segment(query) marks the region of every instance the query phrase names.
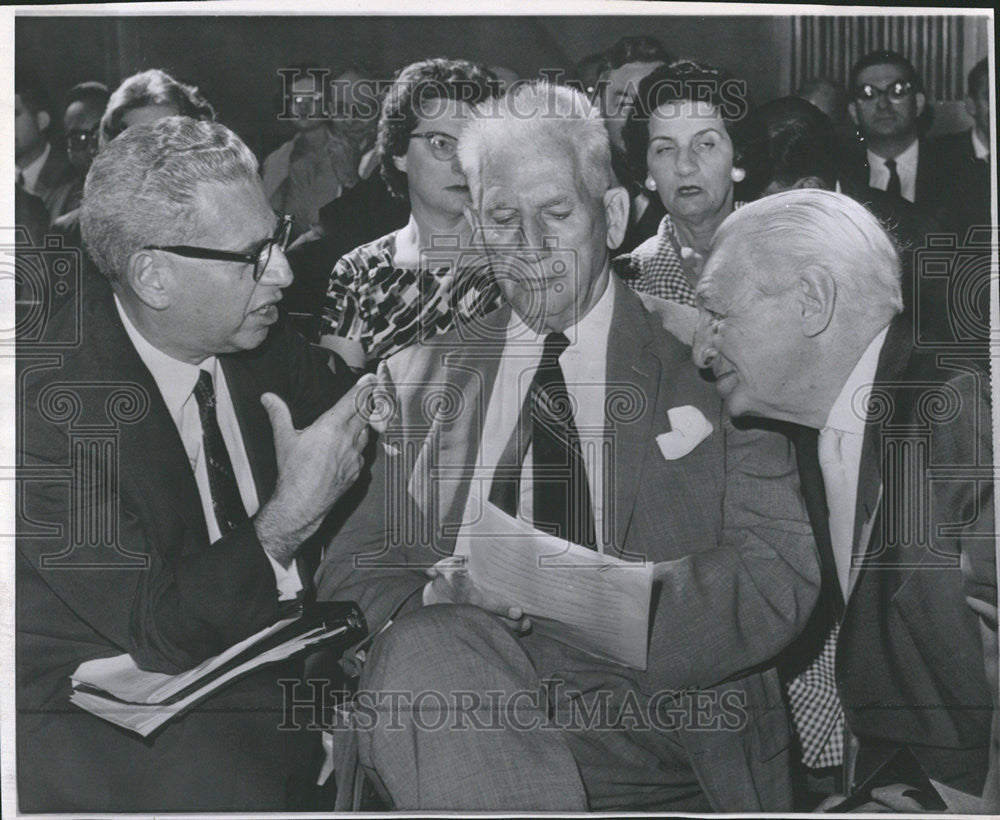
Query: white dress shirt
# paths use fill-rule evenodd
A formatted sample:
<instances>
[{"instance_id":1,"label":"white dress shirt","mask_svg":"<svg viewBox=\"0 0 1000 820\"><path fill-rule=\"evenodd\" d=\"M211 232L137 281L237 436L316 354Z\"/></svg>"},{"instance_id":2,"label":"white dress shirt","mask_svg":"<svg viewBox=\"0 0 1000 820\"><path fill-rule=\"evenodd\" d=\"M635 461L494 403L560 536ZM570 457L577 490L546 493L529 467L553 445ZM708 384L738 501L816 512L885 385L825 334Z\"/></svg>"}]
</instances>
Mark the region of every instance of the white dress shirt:
<instances>
[{"instance_id":1,"label":"white dress shirt","mask_svg":"<svg viewBox=\"0 0 1000 820\"><path fill-rule=\"evenodd\" d=\"M19 173L18 177L22 182L24 188L28 193L35 194L38 178L51 152L51 144L47 142L43 153L29 164L23 168L18 169Z\"/></svg>"},{"instance_id":2,"label":"white dress shirt","mask_svg":"<svg viewBox=\"0 0 1000 820\"><path fill-rule=\"evenodd\" d=\"M887 326L872 340L851 372L832 406L820 435L820 451L831 438L839 438L839 450L844 476L845 487L839 491L830 485L826 489L831 518L831 538L838 575L844 595L848 596L853 540L855 510L868 403L876 373L880 353L888 331ZM841 538L835 537L838 532L846 535Z\"/></svg>"},{"instance_id":3,"label":"white dress shirt","mask_svg":"<svg viewBox=\"0 0 1000 820\"><path fill-rule=\"evenodd\" d=\"M201 370L206 370L212 377L216 399L216 415L220 430L233 467L237 484L247 515L253 517L260 505L236 414L223 372L216 357L212 356L195 365L175 359L153 346L133 325L115 295L115 305L124 326L139 356L153 377L179 434L195 477L210 541L214 544L221 536L214 511L203 449L203 434L197 401L193 393ZM280 600L292 599L302 588L302 583L294 561L287 570L265 552L266 556L274 571Z\"/></svg>"},{"instance_id":4,"label":"white dress shirt","mask_svg":"<svg viewBox=\"0 0 1000 820\"><path fill-rule=\"evenodd\" d=\"M902 197L911 202L915 202L916 192L917 171L919 156L919 140L915 139L911 145L900 154L895 157L896 169L900 179ZM870 171L869 186L885 191L888 185L890 173L885 164L886 158L867 150L867 157Z\"/></svg>"},{"instance_id":5,"label":"white dress shirt","mask_svg":"<svg viewBox=\"0 0 1000 820\"><path fill-rule=\"evenodd\" d=\"M989 161L990 153L990 147L980 139L976 127L971 129L971 140L975 158L981 160Z\"/></svg>"},{"instance_id":6,"label":"white dress shirt","mask_svg":"<svg viewBox=\"0 0 1000 820\"><path fill-rule=\"evenodd\" d=\"M606 368L608 336L614 308L614 290L610 282L596 304L576 325L565 330L569 344L560 356L559 362L574 409L574 421L578 432L589 484L598 549L603 552L607 541L603 534L604 508L604 467ZM540 362L546 334L536 334L512 311L496 379L487 408L480 446L478 465L482 475L492 475L515 428L530 384ZM533 520L533 492L532 449L529 445L522 467L518 516L529 523Z\"/></svg>"}]
</instances>

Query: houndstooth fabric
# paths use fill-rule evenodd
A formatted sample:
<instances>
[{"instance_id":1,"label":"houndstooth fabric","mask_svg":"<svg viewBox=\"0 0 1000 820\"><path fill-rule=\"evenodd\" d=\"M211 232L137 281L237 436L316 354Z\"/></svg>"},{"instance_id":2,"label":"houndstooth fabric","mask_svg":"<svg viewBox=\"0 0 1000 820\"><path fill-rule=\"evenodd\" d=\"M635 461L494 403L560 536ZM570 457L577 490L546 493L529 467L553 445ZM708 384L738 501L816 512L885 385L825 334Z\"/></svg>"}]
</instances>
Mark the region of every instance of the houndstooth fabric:
<instances>
[{"instance_id":1,"label":"houndstooth fabric","mask_svg":"<svg viewBox=\"0 0 1000 820\"><path fill-rule=\"evenodd\" d=\"M671 219L668 214L661 222L656 235L648 239L628 254L623 254L613 260L613 269L633 290L689 305L695 305L693 289L686 275L679 252L680 244Z\"/></svg>"},{"instance_id":2,"label":"houndstooth fabric","mask_svg":"<svg viewBox=\"0 0 1000 820\"><path fill-rule=\"evenodd\" d=\"M835 679L835 657L839 624L835 624L828 636L820 653L803 672L790 681L787 687L792 720L801 746L803 763L810 768L821 768L843 764L844 757L844 715L837 691Z\"/></svg>"}]
</instances>

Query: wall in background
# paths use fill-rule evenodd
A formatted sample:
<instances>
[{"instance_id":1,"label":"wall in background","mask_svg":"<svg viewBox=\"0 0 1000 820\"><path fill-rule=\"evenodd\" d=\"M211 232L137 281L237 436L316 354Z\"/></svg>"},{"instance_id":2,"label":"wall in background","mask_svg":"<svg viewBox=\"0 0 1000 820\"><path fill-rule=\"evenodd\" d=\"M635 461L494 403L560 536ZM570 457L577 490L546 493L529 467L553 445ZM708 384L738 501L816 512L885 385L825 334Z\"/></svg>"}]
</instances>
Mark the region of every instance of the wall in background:
<instances>
[{"instance_id":1,"label":"wall in background","mask_svg":"<svg viewBox=\"0 0 1000 820\"><path fill-rule=\"evenodd\" d=\"M454 56L507 65L526 78L545 68L569 70L579 59L609 46L621 36L640 33L659 37L673 54L714 62L746 80L753 98L764 101L790 92L791 17L786 16L696 17L690 16L566 17L325 17L285 16L144 17L18 17L15 29L16 67L31 70L45 82L57 103L71 85L85 79L100 79L115 87L123 77L145 68L160 67L199 86L218 111L219 119L237 131L258 154L272 148L288 135L276 118L275 99L281 87L276 69L298 62L312 61L333 67L353 62L366 62L379 76L388 76L401 65L427 56ZM951 130L964 125L960 104L952 105L938 119L935 130ZM984 27L978 26L967 47L985 48Z\"/></svg>"}]
</instances>

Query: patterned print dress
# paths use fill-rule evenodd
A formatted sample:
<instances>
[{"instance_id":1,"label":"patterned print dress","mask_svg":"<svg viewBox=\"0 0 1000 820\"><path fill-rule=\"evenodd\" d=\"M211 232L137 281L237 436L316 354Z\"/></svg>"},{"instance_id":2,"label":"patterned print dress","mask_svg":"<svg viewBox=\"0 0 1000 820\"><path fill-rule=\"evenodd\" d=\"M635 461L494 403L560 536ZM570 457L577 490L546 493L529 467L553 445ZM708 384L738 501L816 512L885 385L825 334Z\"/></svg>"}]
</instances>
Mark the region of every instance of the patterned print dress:
<instances>
[{"instance_id":1,"label":"patterned print dress","mask_svg":"<svg viewBox=\"0 0 1000 820\"><path fill-rule=\"evenodd\" d=\"M400 268L394 265L395 232L355 249L341 258L334 267L324 305L321 334L325 336L338 336L359 342L364 350L366 368L370 369L397 351L485 315L500 305L500 292L484 260L478 256L476 263L456 270L451 263L431 264L425 269Z\"/></svg>"}]
</instances>

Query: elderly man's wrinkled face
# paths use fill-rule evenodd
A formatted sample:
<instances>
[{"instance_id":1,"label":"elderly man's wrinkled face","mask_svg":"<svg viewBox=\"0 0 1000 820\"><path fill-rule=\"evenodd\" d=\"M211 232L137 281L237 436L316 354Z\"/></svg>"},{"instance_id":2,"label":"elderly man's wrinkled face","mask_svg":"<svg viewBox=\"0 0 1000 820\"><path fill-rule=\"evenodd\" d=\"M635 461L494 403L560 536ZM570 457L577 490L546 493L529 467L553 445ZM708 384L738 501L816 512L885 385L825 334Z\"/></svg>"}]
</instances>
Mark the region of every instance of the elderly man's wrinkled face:
<instances>
[{"instance_id":1,"label":"elderly man's wrinkled face","mask_svg":"<svg viewBox=\"0 0 1000 820\"><path fill-rule=\"evenodd\" d=\"M795 395L802 387L798 374L799 351L803 340L795 316L794 292L790 289L772 296L760 293L749 278L753 257L747 251L746 237L733 232L711 252L696 291L700 314L693 349L694 362L700 367L710 367L714 374L717 389L732 416L749 415L785 418L787 410L797 406Z\"/></svg>"},{"instance_id":2,"label":"elderly man's wrinkled face","mask_svg":"<svg viewBox=\"0 0 1000 820\"><path fill-rule=\"evenodd\" d=\"M281 298L281 289L293 282L292 272L281 250L271 246L267 263L258 282L253 280L253 267L250 263L190 258L159 251L159 264L166 266L170 300L167 310L173 356L197 363L212 355L252 349L261 344L278 317L277 303ZM258 182L203 185L193 206L197 213L197 231L183 244L246 254L257 248L276 231L277 218L266 202Z\"/></svg>"},{"instance_id":3,"label":"elderly man's wrinkled face","mask_svg":"<svg viewBox=\"0 0 1000 820\"><path fill-rule=\"evenodd\" d=\"M481 168L481 188L478 216L491 265L504 298L535 332L559 332L576 323L599 299L608 281L608 214L614 221L618 218L604 205L617 189L608 192L603 200L586 191L572 150L561 150L553 144L542 146L510 146L488 153Z\"/></svg>"}]
</instances>

